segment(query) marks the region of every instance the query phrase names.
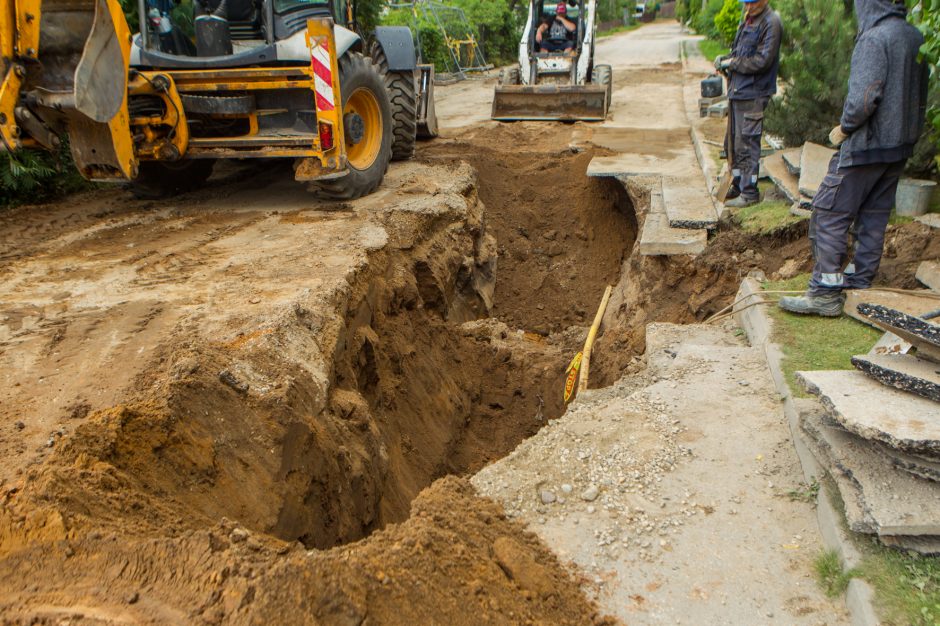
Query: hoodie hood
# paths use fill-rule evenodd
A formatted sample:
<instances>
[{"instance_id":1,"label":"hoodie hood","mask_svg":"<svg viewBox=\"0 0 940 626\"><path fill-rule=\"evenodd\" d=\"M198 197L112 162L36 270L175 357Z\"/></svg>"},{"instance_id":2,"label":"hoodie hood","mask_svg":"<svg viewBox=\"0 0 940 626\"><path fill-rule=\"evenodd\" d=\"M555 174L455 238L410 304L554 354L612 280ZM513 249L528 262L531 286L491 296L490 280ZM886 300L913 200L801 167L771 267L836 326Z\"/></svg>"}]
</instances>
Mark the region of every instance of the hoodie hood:
<instances>
[{"instance_id":1,"label":"hoodie hood","mask_svg":"<svg viewBox=\"0 0 940 626\"><path fill-rule=\"evenodd\" d=\"M903 1L895 2L895 0L855 0L855 8L858 24L859 35L871 29L884 19L890 17L898 17L905 18L907 11Z\"/></svg>"}]
</instances>

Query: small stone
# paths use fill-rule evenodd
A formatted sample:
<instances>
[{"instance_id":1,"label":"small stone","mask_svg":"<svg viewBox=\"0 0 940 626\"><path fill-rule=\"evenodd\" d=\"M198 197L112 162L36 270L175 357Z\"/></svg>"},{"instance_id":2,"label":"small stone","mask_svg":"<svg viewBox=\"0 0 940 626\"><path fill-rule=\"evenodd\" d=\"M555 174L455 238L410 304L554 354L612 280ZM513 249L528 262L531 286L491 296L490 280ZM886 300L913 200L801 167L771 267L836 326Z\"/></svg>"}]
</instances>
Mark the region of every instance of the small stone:
<instances>
[{"instance_id":1,"label":"small stone","mask_svg":"<svg viewBox=\"0 0 940 626\"><path fill-rule=\"evenodd\" d=\"M540 495L541 500L543 504L550 504L556 501L557 498L553 492L548 490L541 490Z\"/></svg>"},{"instance_id":2,"label":"small stone","mask_svg":"<svg viewBox=\"0 0 940 626\"><path fill-rule=\"evenodd\" d=\"M596 510L594 506L589 506L587 507L587 511L589 514L593 514L595 511Z\"/></svg>"},{"instance_id":3,"label":"small stone","mask_svg":"<svg viewBox=\"0 0 940 626\"><path fill-rule=\"evenodd\" d=\"M249 536L248 531L242 528L234 528L230 534L230 538L233 543L238 543L246 540Z\"/></svg>"},{"instance_id":4,"label":"small stone","mask_svg":"<svg viewBox=\"0 0 940 626\"><path fill-rule=\"evenodd\" d=\"M573 488L572 485L566 483L561 485L561 490L564 494L569 495L573 492Z\"/></svg>"},{"instance_id":5,"label":"small stone","mask_svg":"<svg viewBox=\"0 0 940 626\"><path fill-rule=\"evenodd\" d=\"M581 499L585 501L590 502L596 500L599 494L599 488L595 485L590 485L581 495Z\"/></svg>"},{"instance_id":6,"label":"small stone","mask_svg":"<svg viewBox=\"0 0 940 626\"><path fill-rule=\"evenodd\" d=\"M21 430L25 429L25 423L21 421L16 421L14 425L17 430Z\"/></svg>"},{"instance_id":7,"label":"small stone","mask_svg":"<svg viewBox=\"0 0 940 626\"><path fill-rule=\"evenodd\" d=\"M139 594L136 590L127 596L126 600L127 604L134 604L138 602L139 598Z\"/></svg>"}]
</instances>

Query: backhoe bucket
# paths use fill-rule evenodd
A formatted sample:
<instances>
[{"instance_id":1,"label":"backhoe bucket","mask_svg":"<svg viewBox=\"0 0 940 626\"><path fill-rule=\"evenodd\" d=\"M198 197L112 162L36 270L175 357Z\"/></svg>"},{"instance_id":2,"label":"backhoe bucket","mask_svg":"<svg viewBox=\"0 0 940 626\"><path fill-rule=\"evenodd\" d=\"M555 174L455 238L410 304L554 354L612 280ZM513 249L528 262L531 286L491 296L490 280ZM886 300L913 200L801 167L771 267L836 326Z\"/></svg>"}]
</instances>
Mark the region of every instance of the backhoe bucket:
<instances>
[{"instance_id":1,"label":"backhoe bucket","mask_svg":"<svg viewBox=\"0 0 940 626\"><path fill-rule=\"evenodd\" d=\"M607 88L602 85L587 84L589 85L501 85L496 87L491 118L500 121L548 120L569 121L603 121L606 117L608 107Z\"/></svg>"}]
</instances>

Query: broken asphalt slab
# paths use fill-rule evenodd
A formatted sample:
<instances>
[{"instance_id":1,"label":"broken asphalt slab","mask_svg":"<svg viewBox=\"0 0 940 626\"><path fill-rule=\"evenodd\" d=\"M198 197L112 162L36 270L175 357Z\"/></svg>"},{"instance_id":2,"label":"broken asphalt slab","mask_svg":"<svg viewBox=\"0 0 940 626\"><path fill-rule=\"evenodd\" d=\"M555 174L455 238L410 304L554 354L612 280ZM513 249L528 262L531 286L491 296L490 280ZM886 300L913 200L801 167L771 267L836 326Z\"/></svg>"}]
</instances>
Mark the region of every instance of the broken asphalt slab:
<instances>
[{"instance_id":1,"label":"broken asphalt slab","mask_svg":"<svg viewBox=\"0 0 940 626\"><path fill-rule=\"evenodd\" d=\"M884 306L864 303L855 308L859 314L881 329L892 333L914 345L920 356L940 363L940 327L917 317Z\"/></svg>"},{"instance_id":2,"label":"broken asphalt slab","mask_svg":"<svg viewBox=\"0 0 940 626\"><path fill-rule=\"evenodd\" d=\"M664 200L662 182L658 180L653 186L650 192L650 209L643 222L639 245L641 254L647 256L686 255L697 255L704 251L707 245L707 229L692 230L670 227Z\"/></svg>"},{"instance_id":3,"label":"broken asphalt slab","mask_svg":"<svg viewBox=\"0 0 940 626\"><path fill-rule=\"evenodd\" d=\"M799 188L801 193L811 198L815 196L828 171L830 161L835 151L816 144L807 142L803 147L801 158Z\"/></svg>"},{"instance_id":4,"label":"broken asphalt slab","mask_svg":"<svg viewBox=\"0 0 940 626\"><path fill-rule=\"evenodd\" d=\"M796 203L800 202L799 181L797 177L790 173L784 161L784 153L778 152L763 159L763 168L769 178L791 203Z\"/></svg>"},{"instance_id":5,"label":"broken asphalt slab","mask_svg":"<svg viewBox=\"0 0 940 626\"><path fill-rule=\"evenodd\" d=\"M940 460L940 405L929 400L887 387L854 370L839 370L835 371L805 371L796 373L797 379L804 385L808 392L819 397L829 416L848 430L864 438L883 442L905 452L923 455Z\"/></svg>"},{"instance_id":6,"label":"broken asphalt slab","mask_svg":"<svg viewBox=\"0 0 940 626\"><path fill-rule=\"evenodd\" d=\"M795 177L799 177L801 172L801 168L802 148L793 148L782 152L781 155L785 166L790 174Z\"/></svg>"},{"instance_id":7,"label":"broken asphalt slab","mask_svg":"<svg viewBox=\"0 0 940 626\"><path fill-rule=\"evenodd\" d=\"M885 385L904 391L915 394L935 402L940 402L940 366L934 363L922 360L910 355L861 355L852 357L852 364L859 370Z\"/></svg>"},{"instance_id":8,"label":"broken asphalt slab","mask_svg":"<svg viewBox=\"0 0 940 626\"><path fill-rule=\"evenodd\" d=\"M940 309L940 300L935 293L929 290L913 291L902 293L874 288L862 290L847 290L844 310L846 314L863 323L879 328L877 321L859 312L858 307L863 304L875 305L901 312L914 317L921 317L926 314Z\"/></svg>"},{"instance_id":9,"label":"broken asphalt slab","mask_svg":"<svg viewBox=\"0 0 940 626\"><path fill-rule=\"evenodd\" d=\"M940 535L940 484L924 480L899 471L884 461L880 454L864 439L838 428L826 424L823 416L808 414L802 417L801 427L810 439L809 443L820 462L830 470L846 503L846 513L850 528L855 532L896 536Z\"/></svg>"},{"instance_id":10,"label":"broken asphalt slab","mask_svg":"<svg viewBox=\"0 0 940 626\"><path fill-rule=\"evenodd\" d=\"M902 452L881 442L871 442L874 450L878 451L888 462L898 469L906 472L925 480L940 482L940 461L936 461L917 455Z\"/></svg>"}]
</instances>

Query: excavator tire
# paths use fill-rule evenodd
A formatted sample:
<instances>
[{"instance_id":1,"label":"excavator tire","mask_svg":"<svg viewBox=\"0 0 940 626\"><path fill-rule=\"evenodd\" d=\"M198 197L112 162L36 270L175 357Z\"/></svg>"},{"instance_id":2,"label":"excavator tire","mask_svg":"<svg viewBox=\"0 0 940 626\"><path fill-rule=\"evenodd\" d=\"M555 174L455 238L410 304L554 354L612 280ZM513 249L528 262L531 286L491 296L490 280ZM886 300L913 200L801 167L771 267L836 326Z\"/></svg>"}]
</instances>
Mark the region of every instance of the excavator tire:
<instances>
[{"instance_id":1,"label":"excavator tire","mask_svg":"<svg viewBox=\"0 0 940 626\"><path fill-rule=\"evenodd\" d=\"M191 159L174 162L141 162L139 166L138 177L129 184L130 190L134 196L140 199L157 199L164 198L198 189L207 181L212 172L215 161L211 159Z\"/></svg>"},{"instance_id":2,"label":"excavator tire","mask_svg":"<svg viewBox=\"0 0 940 626\"><path fill-rule=\"evenodd\" d=\"M607 90L607 97L608 107L610 107L612 95L612 69L610 65L598 65L593 68L592 75L592 82L597 84L606 86Z\"/></svg>"},{"instance_id":3,"label":"excavator tire","mask_svg":"<svg viewBox=\"0 0 940 626\"><path fill-rule=\"evenodd\" d=\"M386 55L379 42L373 42L371 49L371 55L373 62L377 65L382 76L390 99L393 123L392 128L392 160L406 160L414 157L417 134L417 90L414 71L390 71Z\"/></svg>"},{"instance_id":4,"label":"excavator tire","mask_svg":"<svg viewBox=\"0 0 940 626\"><path fill-rule=\"evenodd\" d=\"M376 190L383 179L391 157L392 129L392 114L388 95L378 67L360 53L349 51L338 60L344 119L356 114L362 120L362 138L354 144L349 129L345 132L347 144L348 173L342 177L319 181L311 185L311 190L324 199L335 200L352 200L369 194Z\"/></svg>"}]
</instances>

